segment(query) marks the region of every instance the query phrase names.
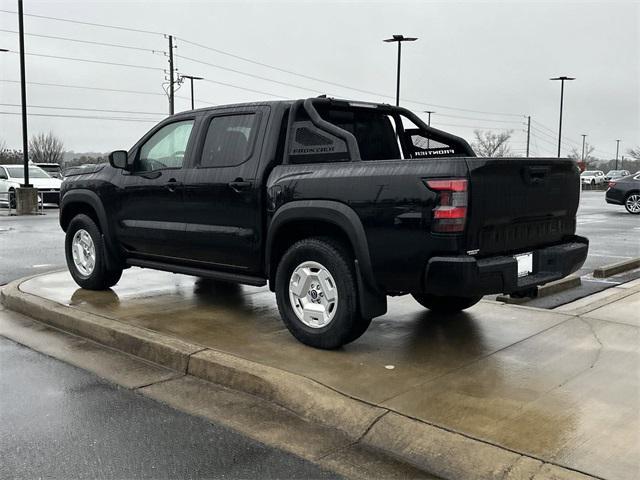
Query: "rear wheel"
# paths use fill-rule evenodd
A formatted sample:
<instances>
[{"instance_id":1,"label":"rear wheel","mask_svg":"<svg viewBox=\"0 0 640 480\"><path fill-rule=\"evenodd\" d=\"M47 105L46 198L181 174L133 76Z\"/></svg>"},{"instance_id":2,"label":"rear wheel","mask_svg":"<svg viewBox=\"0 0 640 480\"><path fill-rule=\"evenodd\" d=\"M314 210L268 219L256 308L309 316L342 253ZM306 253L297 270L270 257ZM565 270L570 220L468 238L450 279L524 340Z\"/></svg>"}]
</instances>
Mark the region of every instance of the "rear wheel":
<instances>
[{"instance_id":1,"label":"rear wheel","mask_svg":"<svg viewBox=\"0 0 640 480\"><path fill-rule=\"evenodd\" d=\"M357 339L367 330L371 320L362 318L358 312L357 291L350 255L344 247L328 238L308 238L295 243L283 256L277 268L275 286L278 307L283 321L292 334L301 342L317 348L334 349Z\"/></svg>"},{"instance_id":2,"label":"rear wheel","mask_svg":"<svg viewBox=\"0 0 640 480\"><path fill-rule=\"evenodd\" d=\"M9 192L9 200L8 198L10 208L12 209L16 209L17 205L16 198L15 190L14 189L10 189Z\"/></svg>"},{"instance_id":3,"label":"rear wheel","mask_svg":"<svg viewBox=\"0 0 640 480\"><path fill-rule=\"evenodd\" d=\"M457 296L441 296L429 294L417 293L413 293L412 295L415 300L423 306L435 312L446 313L456 313L471 307L476 304L481 300L482 296L473 296L469 297Z\"/></svg>"},{"instance_id":4,"label":"rear wheel","mask_svg":"<svg viewBox=\"0 0 640 480\"><path fill-rule=\"evenodd\" d=\"M591 186L593 187L597 184L596 183L594 178L591 182Z\"/></svg>"},{"instance_id":5,"label":"rear wheel","mask_svg":"<svg viewBox=\"0 0 640 480\"><path fill-rule=\"evenodd\" d=\"M105 290L116 284L122 276L122 268L112 269L107 269L102 235L94 221L88 215L80 214L72 219L66 231L65 250L67 265L71 275L80 287L91 290Z\"/></svg>"},{"instance_id":6,"label":"rear wheel","mask_svg":"<svg viewBox=\"0 0 640 480\"><path fill-rule=\"evenodd\" d=\"M640 214L640 193L631 193L626 197L625 202L625 207L628 212L634 214Z\"/></svg>"}]
</instances>

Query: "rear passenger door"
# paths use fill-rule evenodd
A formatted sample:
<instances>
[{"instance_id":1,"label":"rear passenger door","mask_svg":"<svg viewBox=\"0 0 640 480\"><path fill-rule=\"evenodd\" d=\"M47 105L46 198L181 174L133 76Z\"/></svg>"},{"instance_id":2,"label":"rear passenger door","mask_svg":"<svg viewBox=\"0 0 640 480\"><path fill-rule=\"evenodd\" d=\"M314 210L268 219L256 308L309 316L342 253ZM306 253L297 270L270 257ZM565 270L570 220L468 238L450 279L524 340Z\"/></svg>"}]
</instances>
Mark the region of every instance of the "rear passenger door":
<instances>
[{"instance_id":1,"label":"rear passenger door","mask_svg":"<svg viewBox=\"0 0 640 480\"><path fill-rule=\"evenodd\" d=\"M183 218L186 224L186 236L189 246L189 259L196 264L213 268L250 274L260 271L260 235L263 187L256 182L262 144L264 138L269 110L265 105L215 111L204 118L193 165L185 174L185 205Z\"/></svg>"}]
</instances>

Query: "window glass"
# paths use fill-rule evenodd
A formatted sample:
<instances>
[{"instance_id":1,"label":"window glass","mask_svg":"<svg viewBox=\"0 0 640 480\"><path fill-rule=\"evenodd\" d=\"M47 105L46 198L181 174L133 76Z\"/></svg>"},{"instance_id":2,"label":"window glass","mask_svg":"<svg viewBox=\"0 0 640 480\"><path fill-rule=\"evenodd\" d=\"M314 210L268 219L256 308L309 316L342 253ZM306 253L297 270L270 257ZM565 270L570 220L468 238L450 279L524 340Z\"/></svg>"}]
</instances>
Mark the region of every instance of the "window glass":
<instances>
[{"instance_id":1,"label":"window glass","mask_svg":"<svg viewBox=\"0 0 640 480\"><path fill-rule=\"evenodd\" d=\"M10 167L6 167L9 177L14 178L22 179L24 176L24 166L12 166ZM30 178L50 178L50 175L45 172L45 171L38 167L29 167L29 174Z\"/></svg>"},{"instance_id":2,"label":"window glass","mask_svg":"<svg viewBox=\"0 0 640 480\"><path fill-rule=\"evenodd\" d=\"M388 115L366 109L355 109L351 110L331 109L327 111L320 107L319 112L324 119L341 128L353 134L357 142L362 160L385 160L401 158L396 133L392 120Z\"/></svg>"},{"instance_id":3,"label":"window glass","mask_svg":"<svg viewBox=\"0 0 640 480\"><path fill-rule=\"evenodd\" d=\"M142 146L138 160L135 167L135 171L151 171L169 168L181 168L183 164L185 153L193 126L193 120L188 120L179 122L172 123L163 127L157 132Z\"/></svg>"},{"instance_id":4,"label":"window glass","mask_svg":"<svg viewBox=\"0 0 640 480\"><path fill-rule=\"evenodd\" d=\"M255 114L239 114L214 117L209 124L200 163L200 167L215 167L232 166L240 164L247 160L251 153L251 148L257 128L257 118Z\"/></svg>"}]
</instances>

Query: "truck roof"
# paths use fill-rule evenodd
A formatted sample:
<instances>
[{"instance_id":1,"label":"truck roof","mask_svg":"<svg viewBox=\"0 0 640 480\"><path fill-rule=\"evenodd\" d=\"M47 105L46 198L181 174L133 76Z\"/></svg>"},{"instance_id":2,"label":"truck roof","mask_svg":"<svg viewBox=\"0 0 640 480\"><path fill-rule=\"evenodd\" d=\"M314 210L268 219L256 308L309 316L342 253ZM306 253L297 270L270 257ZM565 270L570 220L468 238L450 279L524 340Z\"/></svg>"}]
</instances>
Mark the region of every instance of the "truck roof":
<instances>
[{"instance_id":1,"label":"truck roof","mask_svg":"<svg viewBox=\"0 0 640 480\"><path fill-rule=\"evenodd\" d=\"M282 106L290 106L298 100L303 101L307 98L299 98L301 99L279 100L248 102L231 104L224 104L205 107L193 110L186 110L178 113L175 115L184 115L196 112L205 112L220 109L261 106L279 107ZM333 102L344 106L376 108L386 108L402 110L402 107L396 107L386 103L381 103L364 101L347 99L340 99L331 97L321 96L319 97L311 97L312 100L323 100Z\"/></svg>"}]
</instances>

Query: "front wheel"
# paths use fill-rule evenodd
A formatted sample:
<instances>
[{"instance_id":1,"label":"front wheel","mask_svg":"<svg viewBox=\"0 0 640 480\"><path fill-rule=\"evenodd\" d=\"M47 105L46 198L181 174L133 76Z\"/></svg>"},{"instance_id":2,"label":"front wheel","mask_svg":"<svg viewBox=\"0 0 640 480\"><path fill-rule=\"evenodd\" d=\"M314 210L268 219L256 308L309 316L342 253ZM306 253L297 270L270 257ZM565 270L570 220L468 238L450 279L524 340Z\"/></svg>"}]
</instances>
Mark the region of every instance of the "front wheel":
<instances>
[{"instance_id":1,"label":"front wheel","mask_svg":"<svg viewBox=\"0 0 640 480\"><path fill-rule=\"evenodd\" d=\"M66 262L71 275L75 281L80 287L91 290L106 290L118 282L122 274L122 268L107 269L102 235L94 221L88 215L80 214L72 219L66 231L65 246Z\"/></svg>"},{"instance_id":2,"label":"front wheel","mask_svg":"<svg viewBox=\"0 0 640 480\"><path fill-rule=\"evenodd\" d=\"M275 282L276 297L279 311L285 324L292 334L301 342L317 348L334 349L355 340L365 332L371 320L362 318L358 311L356 283L350 255L344 247L328 238L306 238L294 244L283 256L278 265Z\"/></svg>"},{"instance_id":3,"label":"front wheel","mask_svg":"<svg viewBox=\"0 0 640 480\"><path fill-rule=\"evenodd\" d=\"M632 193L626 197L625 202L625 207L628 212L632 214L640 214L640 193Z\"/></svg>"},{"instance_id":4,"label":"front wheel","mask_svg":"<svg viewBox=\"0 0 640 480\"><path fill-rule=\"evenodd\" d=\"M481 300L482 296L473 296L469 297L457 296L441 296L429 294L417 293L413 293L412 296L416 301L426 308L435 312L444 313L456 313L471 307L476 304Z\"/></svg>"}]
</instances>

